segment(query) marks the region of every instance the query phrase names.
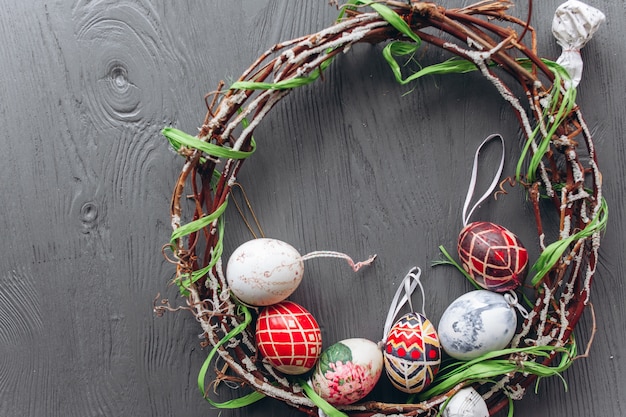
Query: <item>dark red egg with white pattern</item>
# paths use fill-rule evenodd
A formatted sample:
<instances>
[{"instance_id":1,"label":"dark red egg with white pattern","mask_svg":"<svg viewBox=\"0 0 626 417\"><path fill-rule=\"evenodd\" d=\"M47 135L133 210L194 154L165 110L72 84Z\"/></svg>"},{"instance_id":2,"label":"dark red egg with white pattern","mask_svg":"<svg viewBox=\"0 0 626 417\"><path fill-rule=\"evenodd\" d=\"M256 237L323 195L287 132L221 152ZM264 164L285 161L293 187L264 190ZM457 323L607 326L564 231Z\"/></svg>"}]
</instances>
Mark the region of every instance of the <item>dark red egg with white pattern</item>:
<instances>
[{"instance_id":1,"label":"dark red egg with white pattern","mask_svg":"<svg viewBox=\"0 0 626 417\"><path fill-rule=\"evenodd\" d=\"M401 391L408 393L418 393L425 389L433 380L441 365L441 347L438 335L433 324L420 313L408 313L400 318L391 328L385 342L383 354L386 373L394 386Z\"/></svg>"},{"instance_id":2,"label":"dark red egg with white pattern","mask_svg":"<svg viewBox=\"0 0 626 417\"><path fill-rule=\"evenodd\" d=\"M298 304L291 301L284 301L265 308L260 314L257 320L255 338L258 350L267 361L276 369L286 374L297 375L307 372L314 367L321 353L322 344L321 331L317 322L311 313Z\"/></svg>"},{"instance_id":3,"label":"dark red egg with white pattern","mask_svg":"<svg viewBox=\"0 0 626 417\"><path fill-rule=\"evenodd\" d=\"M517 236L502 226L489 222L473 222L464 227L459 235L458 244L458 254L464 269L482 288L497 292L503 292L516 289L524 280L527 274L528 258L527 251Z\"/></svg>"}]
</instances>

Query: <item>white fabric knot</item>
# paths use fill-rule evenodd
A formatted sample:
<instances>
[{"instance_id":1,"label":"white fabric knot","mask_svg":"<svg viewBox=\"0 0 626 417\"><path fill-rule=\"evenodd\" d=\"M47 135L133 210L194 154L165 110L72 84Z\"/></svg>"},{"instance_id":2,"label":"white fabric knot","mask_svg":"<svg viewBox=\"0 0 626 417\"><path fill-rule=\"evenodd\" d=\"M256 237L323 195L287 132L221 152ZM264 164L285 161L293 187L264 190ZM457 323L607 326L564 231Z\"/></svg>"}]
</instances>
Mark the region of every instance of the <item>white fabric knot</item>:
<instances>
[{"instance_id":1,"label":"white fabric knot","mask_svg":"<svg viewBox=\"0 0 626 417\"><path fill-rule=\"evenodd\" d=\"M563 50L561 55L556 62L567 70L571 78L571 83L566 81L566 88L577 86L581 80L583 64L579 51L591 38L605 19L605 15L601 11L582 2L577 0L568 0L556 9L552 25L552 33Z\"/></svg>"}]
</instances>

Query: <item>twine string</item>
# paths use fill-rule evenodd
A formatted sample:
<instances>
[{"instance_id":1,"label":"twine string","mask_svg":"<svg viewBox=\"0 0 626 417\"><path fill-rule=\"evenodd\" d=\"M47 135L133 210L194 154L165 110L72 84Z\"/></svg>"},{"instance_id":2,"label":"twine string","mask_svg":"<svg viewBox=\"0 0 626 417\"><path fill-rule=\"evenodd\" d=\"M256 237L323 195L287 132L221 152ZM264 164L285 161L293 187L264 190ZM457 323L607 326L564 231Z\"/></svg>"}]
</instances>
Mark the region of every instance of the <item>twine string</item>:
<instances>
[{"instance_id":1,"label":"twine string","mask_svg":"<svg viewBox=\"0 0 626 417\"><path fill-rule=\"evenodd\" d=\"M469 186L463 208L462 218L463 222L463 226L467 226L470 218L476 208L488 197L498 184L503 170L505 157L505 151L504 140L500 134L492 134L485 139L478 148L475 153ZM495 138L499 139L502 146L502 150L498 168L490 185L486 191L471 208L468 214L468 209L474 194L476 185L478 169L478 161L481 149L489 142Z\"/></svg>"},{"instance_id":2,"label":"twine string","mask_svg":"<svg viewBox=\"0 0 626 417\"><path fill-rule=\"evenodd\" d=\"M396 317L405 304L408 304L411 312L414 312L411 297L416 288L419 286L422 297L422 308L421 312L425 317L425 293L420 279L421 273L421 269L418 267L413 267L405 276L399 286L393 298L385 321L382 340L386 340L388 334L393 324Z\"/></svg>"},{"instance_id":3,"label":"twine string","mask_svg":"<svg viewBox=\"0 0 626 417\"><path fill-rule=\"evenodd\" d=\"M340 252L332 251L313 251L302 256L299 258L303 261L323 257L338 258L346 260L355 273L361 268L365 266L369 266L375 259L377 255L373 255L364 261L356 262L348 255L344 253Z\"/></svg>"},{"instance_id":4,"label":"twine string","mask_svg":"<svg viewBox=\"0 0 626 417\"><path fill-rule=\"evenodd\" d=\"M234 182L231 188L231 196L237 187L240 191L246 206L259 233L258 235L254 230L250 222L244 212L243 209L233 194L233 201L235 205L237 210L241 217L244 223L255 239L259 237L265 238L265 234L258 219L249 199L245 190L239 182Z\"/></svg>"}]
</instances>

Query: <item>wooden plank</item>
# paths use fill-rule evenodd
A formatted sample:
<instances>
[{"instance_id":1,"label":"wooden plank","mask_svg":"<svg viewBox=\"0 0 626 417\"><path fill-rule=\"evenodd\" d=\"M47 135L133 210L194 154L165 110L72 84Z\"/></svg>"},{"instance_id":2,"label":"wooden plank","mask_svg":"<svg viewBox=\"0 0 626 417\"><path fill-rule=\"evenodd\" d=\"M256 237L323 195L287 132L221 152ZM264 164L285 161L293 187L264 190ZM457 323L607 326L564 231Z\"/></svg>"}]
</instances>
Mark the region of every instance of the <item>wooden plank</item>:
<instances>
[{"instance_id":1,"label":"wooden plank","mask_svg":"<svg viewBox=\"0 0 626 417\"><path fill-rule=\"evenodd\" d=\"M0 110L6 132L0 140L5 157L0 167L0 224L5 236L0 264L0 416L217 415L196 389L196 374L208 351L199 346L197 322L185 312L155 319L151 304L158 292L180 304L168 282L174 270L161 256L161 246L169 241L169 195L182 160L169 150L159 130L169 124L193 133L204 114L202 99L222 79L232 82L257 56L276 42L319 30L332 22L338 11L330 5L282 1L230 2L62 1L44 4L28 0L6 5L0 17ZM427 314L436 323L450 301L470 288L451 268L428 266L439 257L438 244L454 249L473 151L485 136L498 130L507 139L507 172L514 168L519 136L515 118L486 82L475 76L428 77L407 87L398 86L381 56L381 46L360 45L338 59L317 85L290 94L257 130L258 153L244 165L240 178L267 234L292 244L303 253L320 249L341 250L361 260L377 252L375 265L356 274L339 260L307 261L304 282L292 297L313 312L321 323L325 347L346 336L380 339L386 310L400 279L413 264L423 267ZM598 331L588 359L576 361L564 375L570 390L566 393L558 377L541 381L538 394L530 393L516 404L516 416L551 416L626 415L624 363L626 332L621 305L625 299L624 218L618 203L624 194L623 105L626 24L619 2L588 1L606 12L608 20L583 52L586 67L577 100L595 136L611 212L593 295ZM529 247L537 243L522 190L515 188L498 202L486 202L475 216L504 224L516 232ZM548 30L556 2L535 2L533 24L538 29L542 54L556 58L559 51ZM229 416L299 415L294 411L269 399L244 409L221 412ZM226 253L252 236L229 208ZM425 46L417 57L425 65L445 58L438 50ZM577 332L581 351L591 332L591 317L587 313ZM386 396L392 388L384 379L373 395ZM240 395L221 389L220 401ZM519 3L517 13L523 17L526 6Z\"/></svg>"}]
</instances>

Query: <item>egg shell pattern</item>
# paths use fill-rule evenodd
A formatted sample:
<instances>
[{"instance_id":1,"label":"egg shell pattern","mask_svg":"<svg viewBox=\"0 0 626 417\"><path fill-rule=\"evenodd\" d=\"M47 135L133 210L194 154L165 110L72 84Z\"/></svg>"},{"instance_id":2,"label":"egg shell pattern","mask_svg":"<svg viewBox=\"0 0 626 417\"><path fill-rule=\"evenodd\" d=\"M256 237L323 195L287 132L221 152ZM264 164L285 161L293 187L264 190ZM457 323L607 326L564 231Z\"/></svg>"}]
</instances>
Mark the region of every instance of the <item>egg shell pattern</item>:
<instances>
[{"instance_id":1,"label":"egg shell pattern","mask_svg":"<svg viewBox=\"0 0 626 417\"><path fill-rule=\"evenodd\" d=\"M439 339L442 347L451 357L461 360L468 360L473 359L483 354L505 348L510 342L514 335L517 324L517 317L514 308L508 303L503 295L485 290L476 290L465 294L456 299L443 313L438 328Z\"/></svg>"},{"instance_id":2,"label":"egg shell pattern","mask_svg":"<svg viewBox=\"0 0 626 417\"><path fill-rule=\"evenodd\" d=\"M351 404L363 398L373 389L380 377L383 367L383 355L377 344L369 340L360 338L354 338L341 341L329 347L322 353L311 379L311 384L316 393L332 405L344 405Z\"/></svg>"},{"instance_id":3,"label":"egg shell pattern","mask_svg":"<svg viewBox=\"0 0 626 417\"><path fill-rule=\"evenodd\" d=\"M435 327L426 317L418 313L408 313L400 318L392 327L387 336L383 354L386 373L394 386L401 391L408 393L418 393L429 385L438 371L441 363L441 347Z\"/></svg>"},{"instance_id":4,"label":"egg shell pattern","mask_svg":"<svg viewBox=\"0 0 626 417\"><path fill-rule=\"evenodd\" d=\"M262 355L273 367L286 374L295 375L305 373L314 367L322 351L322 340L320 328L312 314L299 304L289 301L283 302L266 307L260 314L257 320L255 338L258 350Z\"/></svg>"},{"instance_id":5,"label":"egg shell pattern","mask_svg":"<svg viewBox=\"0 0 626 417\"><path fill-rule=\"evenodd\" d=\"M527 272L528 260L528 255L527 251L517 236L504 227L488 222L473 222L464 227L460 233L457 246L459 258L466 272L482 287L492 291L503 292L517 288L524 280Z\"/></svg>"},{"instance_id":6,"label":"egg shell pattern","mask_svg":"<svg viewBox=\"0 0 626 417\"><path fill-rule=\"evenodd\" d=\"M277 303L284 300L295 291L302 279L304 271L304 264L298 251L290 245L277 239L260 238L248 241L237 248L231 255L227 264L226 277L231 291L238 299L247 304L257 306L265 306Z\"/></svg>"},{"instance_id":7,"label":"egg shell pattern","mask_svg":"<svg viewBox=\"0 0 626 417\"><path fill-rule=\"evenodd\" d=\"M489 417L489 410L482 396L472 387L468 387L460 390L450 399L442 414L443 417Z\"/></svg>"}]
</instances>

